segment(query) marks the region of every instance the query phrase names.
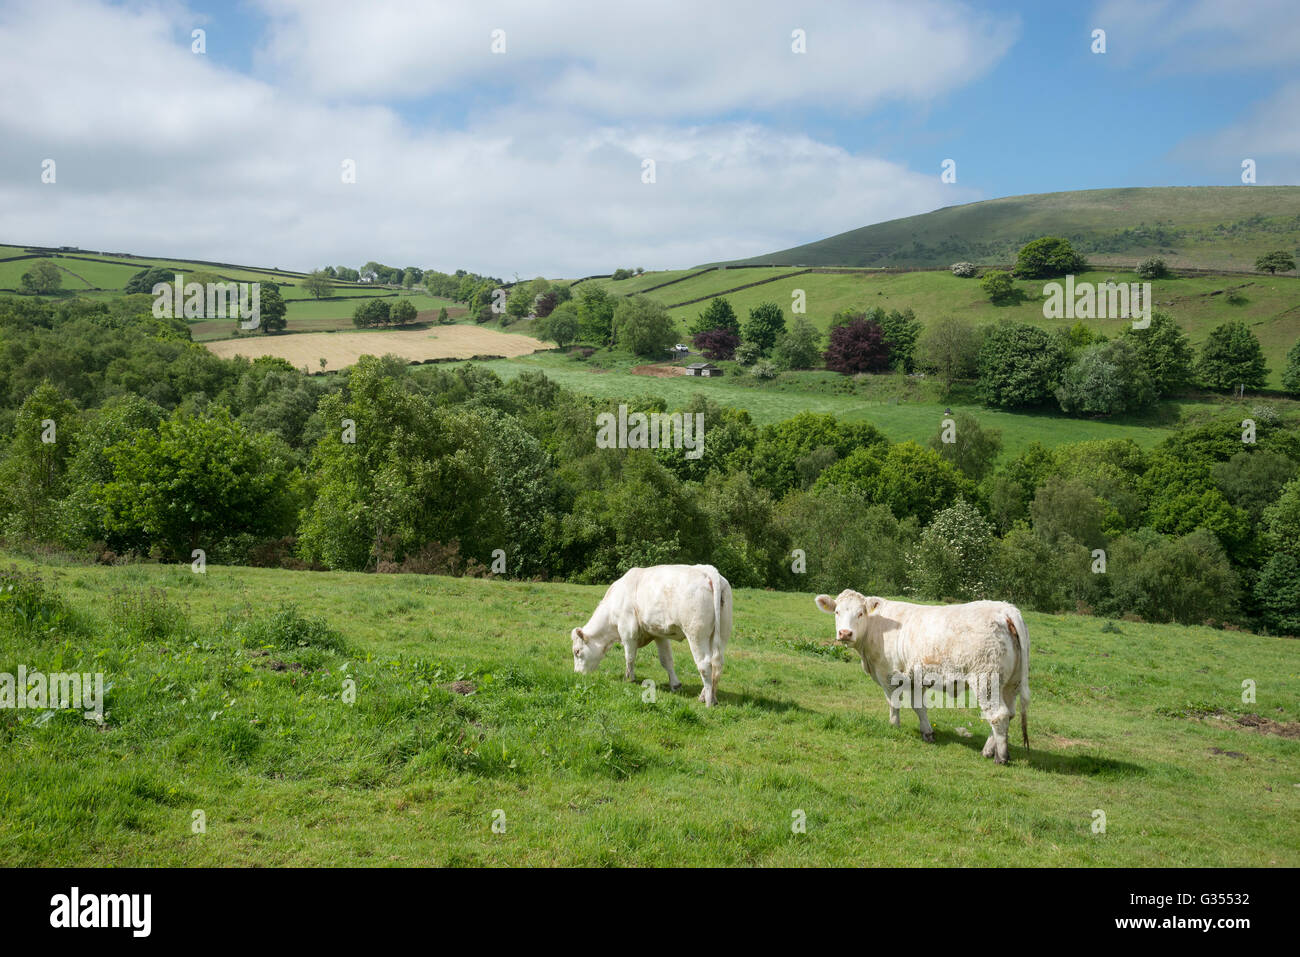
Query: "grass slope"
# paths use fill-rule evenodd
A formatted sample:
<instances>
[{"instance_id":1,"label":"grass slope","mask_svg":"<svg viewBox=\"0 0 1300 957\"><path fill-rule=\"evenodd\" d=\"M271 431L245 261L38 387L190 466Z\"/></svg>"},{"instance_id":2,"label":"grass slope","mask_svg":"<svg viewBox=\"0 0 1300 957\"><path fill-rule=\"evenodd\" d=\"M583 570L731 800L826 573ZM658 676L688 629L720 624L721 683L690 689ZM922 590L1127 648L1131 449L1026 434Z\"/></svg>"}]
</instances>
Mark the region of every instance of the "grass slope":
<instances>
[{"instance_id":1,"label":"grass slope","mask_svg":"<svg viewBox=\"0 0 1300 957\"><path fill-rule=\"evenodd\" d=\"M938 743L923 744L911 713L891 729L883 695L856 666L825 645L833 626L806 595L740 590L718 708L706 710L694 700L700 685L684 647L675 648L684 693L643 702L641 686L623 683L618 649L594 677L573 675L566 635L599 601L601 587L230 568L62 566L42 570L73 607L78 624L22 636L3 624L0 669L103 671L111 686L102 730L72 713L0 710L0 858L13 865L983 865L1300 866L1300 756L1294 741L1240 727L1241 713L1295 723L1300 689L1296 642L1207 629L1123 623L1117 635L1087 617L1026 615L1032 638L1031 757L1017 744L1006 768L979 757L986 732L975 711L930 710ZM288 623L276 610L286 601L325 619L337 635ZM662 669L643 648L637 678L663 680ZM1258 703L1241 705L1241 683L1258 681ZM356 682L355 704L341 701L345 678ZM192 833L193 811L204 811L207 833ZM806 834L791 831L798 812L806 816ZM1098 810L1105 813L1105 833L1092 832Z\"/></svg>"},{"instance_id":2,"label":"grass slope","mask_svg":"<svg viewBox=\"0 0 1300 957\"><path fill-rule=\"evenodd\" d=\"M1300 247L1300 186L1213 186L1100 189L1014 196L943 208L929 213L875 224L766 255L738 260L734 264L787 264L857 266L943 266L963 260L985 263L1011 263L1020 244L1042 235L1066 236L1096 262L1130 264L1148 255L1162 254L1173 265L1250 270L1259 253L1280 248L1295 251Z\"/></svg>"}]
</instances>

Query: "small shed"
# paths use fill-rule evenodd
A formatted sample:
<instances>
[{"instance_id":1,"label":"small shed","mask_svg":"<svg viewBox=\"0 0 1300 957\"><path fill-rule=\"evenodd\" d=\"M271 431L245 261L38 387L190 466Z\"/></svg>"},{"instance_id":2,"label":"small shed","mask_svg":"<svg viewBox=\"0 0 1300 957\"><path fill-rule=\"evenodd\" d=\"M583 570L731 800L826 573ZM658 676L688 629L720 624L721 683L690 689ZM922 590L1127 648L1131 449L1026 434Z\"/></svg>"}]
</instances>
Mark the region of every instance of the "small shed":
<instances>
[{"instance_id":1,"label":"small shed","mask_svg":"<svg viewBox=\"0 0 1300 957\"><path fill-rule=\"evenodd\" d=\"M686 368L686 374L694 376L717 376L723 374L723 370L707 362L689 364Z\"/></svg>"}]
</instances>

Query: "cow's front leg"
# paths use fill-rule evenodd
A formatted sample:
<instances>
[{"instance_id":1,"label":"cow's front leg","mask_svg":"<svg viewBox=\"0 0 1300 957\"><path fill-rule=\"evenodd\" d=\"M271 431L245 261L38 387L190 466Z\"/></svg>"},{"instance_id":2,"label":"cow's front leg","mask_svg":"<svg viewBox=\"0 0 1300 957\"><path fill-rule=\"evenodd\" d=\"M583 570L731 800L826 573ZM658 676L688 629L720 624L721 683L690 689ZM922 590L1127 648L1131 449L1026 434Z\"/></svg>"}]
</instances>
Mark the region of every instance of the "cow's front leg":
<instances>
[{"instance_id":1,"label":"cow's front leg","mask_svg":"<svg viewBox=\"0 0 1300 957\"><path fill-rule=\"evenodd\" d=\"M920 725L920 730L924 741L928 743L933 743L935 739L933 729L928 719L927 708L923 705L914 705L914 710L918 717Z\"/></svg>"},{"instance_id":2,"label":"cow's front leg","mask_svg":"<svg viewBox=\"0 0 1300 957\"><path fill-rule=\"evenodd\" d=\"M901 711L899 707L894 704L891 699L889 706L889 724L894 727L899 727L901 722Z\"/></svg>"},{"instance_id":3,"label":"cow's front leg","mask_svg":"<svg viewBox=\"0 0 1300 957\"><path fill-rule=\"evenodd\" d=\"M657 638L656 643L659 659L669 678L670 690L674 692L678 691L681 685L675 673L670 639L665 638Z\"/></svg>"},{"instance_id":4,"label":"cow's front leg","mask_svg":"<svg viewBox=\"0 0 1300 957\"><path fill-rule=\"evenodd\" d=\"M625 656L625 681L635 681L634 665L637 652L637 641L634 639L629 640L625 639L623 643Z\"/></svg>"},{"instance_id":5,"label":"cow's front leg","mask_svg":"<svg viewBox=\"0 0 1300 957\"><path fill-rule=\"evenodd\" d=\"M992 755L996 764L1006 764L1008 760L1008 736L1009 716L1004 713L990 723L992 731L989 739L993 744ZM988 745L986 744L985 753L988 754Z\"/></svg>"}]
</instances>

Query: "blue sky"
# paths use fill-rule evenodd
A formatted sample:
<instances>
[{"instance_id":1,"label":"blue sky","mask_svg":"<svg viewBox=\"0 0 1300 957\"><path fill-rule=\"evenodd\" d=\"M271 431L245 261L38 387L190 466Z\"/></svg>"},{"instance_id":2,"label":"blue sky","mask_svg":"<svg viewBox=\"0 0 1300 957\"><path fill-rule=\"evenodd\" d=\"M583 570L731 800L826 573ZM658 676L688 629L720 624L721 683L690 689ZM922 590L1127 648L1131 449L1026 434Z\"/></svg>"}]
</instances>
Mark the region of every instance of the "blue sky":
<instances>
[{"instance_id":1,"label":"blue sky","mask_svg":"<svg viewBox=\"0 0 1300 957\"><path fill-rule=\"evenodd\" d=\"M283 0L209 4L0 2L0 143L0 241L55 244L301 267L381 261L506 275L578 275L625 266L665 268L767 252L881 220L974 200L1035 192L1119 186L1239 184L1241 159L1256 159L1258 184L1300 182L1300 5L1269 0L1235 2L962 3L945 0L701 3L663 0L652 5L546 4L516 0L468 4ZM45 158L58 160L57 183L38 179ZM206 30L206 52L193 54L189 38L196 27ZM957 183L940 183L940 163L956 161ZM791 52L793 29L806 30L807 53ZM1106 53L1091 52L1094 28L1106 30ZM505 30L505 51L489 49L494 29ZM339 169L350 160L357 181L345 183ZM655 161L655 182L642 179L646 159Z\"/></svg>"}]
</instances>

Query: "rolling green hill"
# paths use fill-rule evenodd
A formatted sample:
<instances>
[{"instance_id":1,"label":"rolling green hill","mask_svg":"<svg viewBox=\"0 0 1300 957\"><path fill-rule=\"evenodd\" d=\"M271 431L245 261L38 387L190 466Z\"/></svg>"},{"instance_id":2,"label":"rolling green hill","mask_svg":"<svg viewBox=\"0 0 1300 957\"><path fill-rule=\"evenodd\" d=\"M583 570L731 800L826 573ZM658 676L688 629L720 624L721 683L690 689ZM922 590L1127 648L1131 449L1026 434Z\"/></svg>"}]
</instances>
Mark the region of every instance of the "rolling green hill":
<instances>
[{"instance_id":1,"label":"rolling green hill","mask_svg":"<svg viewBox=\"0 0 1300 957\"><path fill-rule=\"evenodd\" d=\"M931 708L937 743L923 743L910 710L893 729L884 696L842 649L828 647L833 625L806 594L740 589L716 709L695 701L700 685L685 647L673 646L683 691L670 694L655 655L642 648L636 678L660 683L653 701L640 684L625 684L617 647L594 676L574 675L567 634L599 602L603 586L244 568L44 565L42 608L56 616L48 630L0 619L0 670L101 672L108 686L102 727L73 712L0 709L0 858L14 866L536 865L1145 866L1295 866L1300 863L1300 757L1295 746L1300 688L1293 641L1202 627L1103 622L1090 616L1025 614L1031 636L1030 756L1015 737L1010 764L999 768L979 755L988 731L975 710ZM1242 704L1242 677L1258 678L1258 702Z\"/></svg>"},{"instance_id":2,"label":"rolling green hill","mask_svg":"<svg viewBox=\"0 0 1300 957\"><path fill-rule=\"evenodd\" d=\"M314 332L353 328L351 317L358 301L377 296L407 295L420 312L429 312L429 319L444 306L452 317L464 315L464 307L447 299L367 284L331 280L334 288L329 298L314 299L300 284L307 274L275 268L235 265L76 250L54 251L38 247L0 246L0 295L13 294L19 290L21 276L39 259L50 259L61 271L62 287L56 296L107 299L122 295L127 282L142 269L162 266L187 276L201 272L226 282L276 282L287 305L288 332ZM227 320L193 320L190 334L200 342L232 336L234 324Z\"/></svg>"},{"instance_id":3,"label":"rolling green hill","mask_svg":"<svg viewBox=\"0 0 1300 957\"><path fill-rule=\"evenodd\" d=\"M1173 266L1249 271L1259 253L1274 249L1300 250L1300 186L1232 186L1099 189L1007 197L945 208L924 214L870 225L807 244L732 262L727 265L762 265L940 267L962 260L988 265L1012 262L1021 244L1043 235L1065 236L1096 264L1131 265L1149 255L1161 255Z\"/></svg>"}]
</instances>

